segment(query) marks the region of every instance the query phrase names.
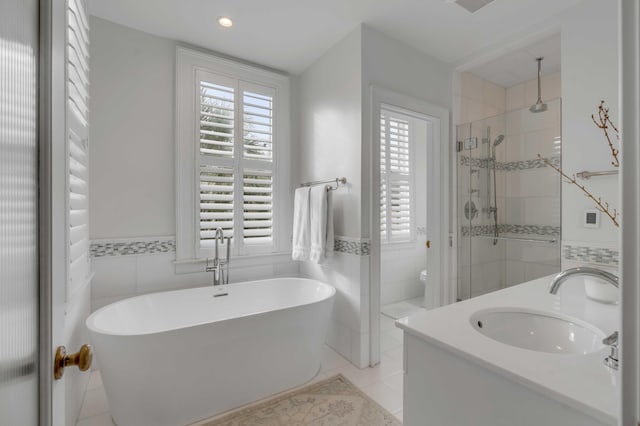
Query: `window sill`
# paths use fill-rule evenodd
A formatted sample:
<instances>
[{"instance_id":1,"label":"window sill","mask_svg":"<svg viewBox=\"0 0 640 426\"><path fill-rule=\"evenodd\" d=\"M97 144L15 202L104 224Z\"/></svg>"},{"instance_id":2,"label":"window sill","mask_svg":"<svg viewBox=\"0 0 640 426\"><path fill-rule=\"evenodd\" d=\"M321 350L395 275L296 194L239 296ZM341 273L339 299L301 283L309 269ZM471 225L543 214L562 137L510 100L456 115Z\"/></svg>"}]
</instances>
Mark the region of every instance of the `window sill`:
<instances>
[{"instance_id":1,"label":"window sill","mask_svg":"<svg viewBox=\"0 0 640 426\"><path fill-rule=\"evenodd\" d=\"M230 269L249 267L263 266L293 262L290 252L274 253L238 256L230 258ZM205 272L207 259L201 258L199 259L183 259L174 261L175 274L183 274Z\"/></svg>"},{"instance_id":2,"label":"window sill","mask_svg":"<svg viewBox=\"0 0 640 426\"><path fill-rule=\"evenodd\" d=\"M405 242L389 242L381 243L381 251L392 250L414 250L418 248L416 240Z\"/></svg>"}]
</instances>

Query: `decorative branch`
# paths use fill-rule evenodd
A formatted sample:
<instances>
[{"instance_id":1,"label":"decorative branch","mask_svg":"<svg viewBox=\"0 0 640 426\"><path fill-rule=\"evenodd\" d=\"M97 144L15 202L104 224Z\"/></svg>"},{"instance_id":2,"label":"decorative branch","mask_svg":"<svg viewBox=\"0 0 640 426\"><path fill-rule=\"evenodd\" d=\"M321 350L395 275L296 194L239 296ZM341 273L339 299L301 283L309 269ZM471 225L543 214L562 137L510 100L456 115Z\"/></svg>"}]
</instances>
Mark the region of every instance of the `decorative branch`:
<instances>
[{"instance_id":1,"label":"decorative branch","mask_svg":"<svg viewBox=\"0 0 640 426\"><path fill-rule=\"evenodd\" d=\"M565 178L567 183L572 184L576 186L583 192L586 197L590 199L596 204L596 208L600 211L608 216L612 221L616 227L620 227L617 219L619 215L617 209L611 210L609 204L605 202L599 197L597 198L590 193L584 186L578 183L575 174L571 177L566 174L558 167L554 165L547 159L538 154L538 158L539 158L549 166L555 170Z\"/></svg>"},{"instance_id":2,"label":"decorative branch","mask_svg":"<svg viewBox=\"0 0 640 426\"><path fill-rule=\"evenodd\" d=\"M617 140L619 140L619 131L610 119L609 112L609 108L604 108L605 101L601 100L600 104L598 107L598 118L597 122L593 113L591 116L592 120L597 127L603 130L605 136L607 140L611 153L613 160L611 164L615 167L619 167L620 163L618 158L619 150L615 148L612 142L611 138L609 134L609 126L614 132Z\"/></svg>"}]
</instances>

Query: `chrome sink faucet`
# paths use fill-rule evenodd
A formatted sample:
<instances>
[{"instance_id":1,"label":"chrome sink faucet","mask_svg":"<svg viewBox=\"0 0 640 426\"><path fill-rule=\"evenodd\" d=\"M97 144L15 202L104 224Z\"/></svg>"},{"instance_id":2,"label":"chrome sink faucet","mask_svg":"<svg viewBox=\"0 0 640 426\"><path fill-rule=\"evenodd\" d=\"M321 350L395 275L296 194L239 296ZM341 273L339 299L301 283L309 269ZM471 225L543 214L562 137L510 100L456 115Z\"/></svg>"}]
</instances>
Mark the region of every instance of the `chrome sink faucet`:
<instances>
[{"instance_id":1,"label":"chrome sink faucet","mask_svg":"<svg viewBox=\"0 0 640 426\"><path fill-rule=\"evenodd\" d=\"M589 276L599 278L609 283L617 288L619 287L619 280L617 276L606 271L589 267L576 267L561 272L553 278L549 291L552 294L556 295L560 287L564 282L573 276Z\"/></svg>"},{"instance_id":2,"label":"chrome sink faucet","mask_svg":"<svg viewBox=\"0 0 640 426\"><path fill-rule=\"evenodd\" d=\"M619 358L618 337L619 333L616 331L609 336L603 339L602 344L610 346L610 354L604 360L604 364L612 369L617 370L619 366Z\"/></svg>"},{"instance_id":3,"label":"chrome sink faucet","mask_svg":"<svg viewBox=\"0 0 640 426\"><path fill-rule=\"evenodd\" d=\"M552 294L556 295L560 287L564 282L573 276L589 276L598 278L604 280L619 289L619 278L615 275L599 269L588 267L576 267L561 272L554 277L551 283L549 291ZM618 331L617 331L602 340L602 344L610 346L610 354L604 360L604 364L612 369L617 370L619 366Z\"/></svg>"},{"instance_id":4,"label":"chrome sink faucet","mask_svg":"<svg viewBox=\"0 0 640 426\"><path fill-rule=\"evenodd\" d=\"M219 243L225 244L224 232L222 228L218 227L215 232L215 244L214 257L213 259L207 258L206 272L213 272L213 286L224 284L228 284L229 278L229 273L228 269L230 257L230 245L231 237L226 237L226 259L221 261L219 254Z\"/></svg>"}]
</instances>

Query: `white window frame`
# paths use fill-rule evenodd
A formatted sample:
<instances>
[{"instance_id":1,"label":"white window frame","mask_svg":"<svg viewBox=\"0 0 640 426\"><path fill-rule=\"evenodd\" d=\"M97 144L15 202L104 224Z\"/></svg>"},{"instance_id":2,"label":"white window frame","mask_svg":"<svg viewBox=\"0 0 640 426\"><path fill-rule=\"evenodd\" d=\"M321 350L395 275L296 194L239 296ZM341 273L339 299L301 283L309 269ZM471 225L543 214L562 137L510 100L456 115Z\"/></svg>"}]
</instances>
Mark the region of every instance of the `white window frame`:
<instances>
[{"instance_id":1,"label":"white window frame","mask_svg":"<svg viewBox=\"0 0 640 426\"><path fill-rule=\"evenodd\" d=\"M416 118L408 111L386 104L382 104L378 121L379 127L381 117L385 113L395 114L400 118L409 121L409 173L410 195L410 234L408 239L390 239L389 234L390 230L386 229L386 234L384 240L380 234L380 239L383 249L410 248L414 248L416 241L416 227L415 194L416 181L415 174L415 122ZM387 191L389 194L389 184L387 181ZM380 179L382 182L382 173L380 170Z\"/></svg>"},{"instance_id":2,"label":"white window frame","mask_svg":"<svg viewBox=\"0 0 640 426\"><path fill-rule=\"evenodd\" d=\"M259 245L244 245L241 251L232 239L232 257L249 257L259 255L281 254L290 249L291 223L291 212L287 208L291 203L290 140L290 84L288 76L206 53L178 46L176 53L176 164L176 264L200 261L213 256L213 249L200 247L199 226L196 218L199 217L199 187L200 183L199 156L199 146L195 142L198 138L199 129L196 122L199 87L198 70L251 84L269 87L275 91L274 112L276 119L274 125L274 148L272 161L273 171L273 244L267 247Z\"/></svg>"}]
</instances>

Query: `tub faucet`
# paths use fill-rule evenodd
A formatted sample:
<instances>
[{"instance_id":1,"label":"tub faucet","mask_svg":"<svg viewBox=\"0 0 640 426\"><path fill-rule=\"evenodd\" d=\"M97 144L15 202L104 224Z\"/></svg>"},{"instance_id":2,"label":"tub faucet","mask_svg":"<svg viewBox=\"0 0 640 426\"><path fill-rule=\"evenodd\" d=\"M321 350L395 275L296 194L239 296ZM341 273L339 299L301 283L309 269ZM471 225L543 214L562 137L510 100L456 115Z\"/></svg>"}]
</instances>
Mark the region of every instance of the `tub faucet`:
<instances>
[{"instance_id":1,"label":"tub faucet","mask_svg":"<svg viewBox=\"0 0 640 426\"><path fill-rule=\"evenodd\" d=\"M214 259L207 259L206 272L213 272L213 286L224 284L228 284L229 277L228 268L230 256L230 243L231 237L226 237L226 259L221 261L219 254L219 243L225 244L224 232L222 228L218 227L215 232L215 242Z\"/></svg>"},{"instance_id":2,"label":"tub faucet","mask_svg":"<svg viewBox=\"0 0 640 426\"><path fill-rule=\"evenodd\" d=\"M564 282L573 276L584 275L599 278L609 283L617 288L619 287L619 280L617 276L606 271L589 267L576 267L561 272L553 278L549 291L552 294L556 295L560 287Z\"/></svg>"}]
</instances>

